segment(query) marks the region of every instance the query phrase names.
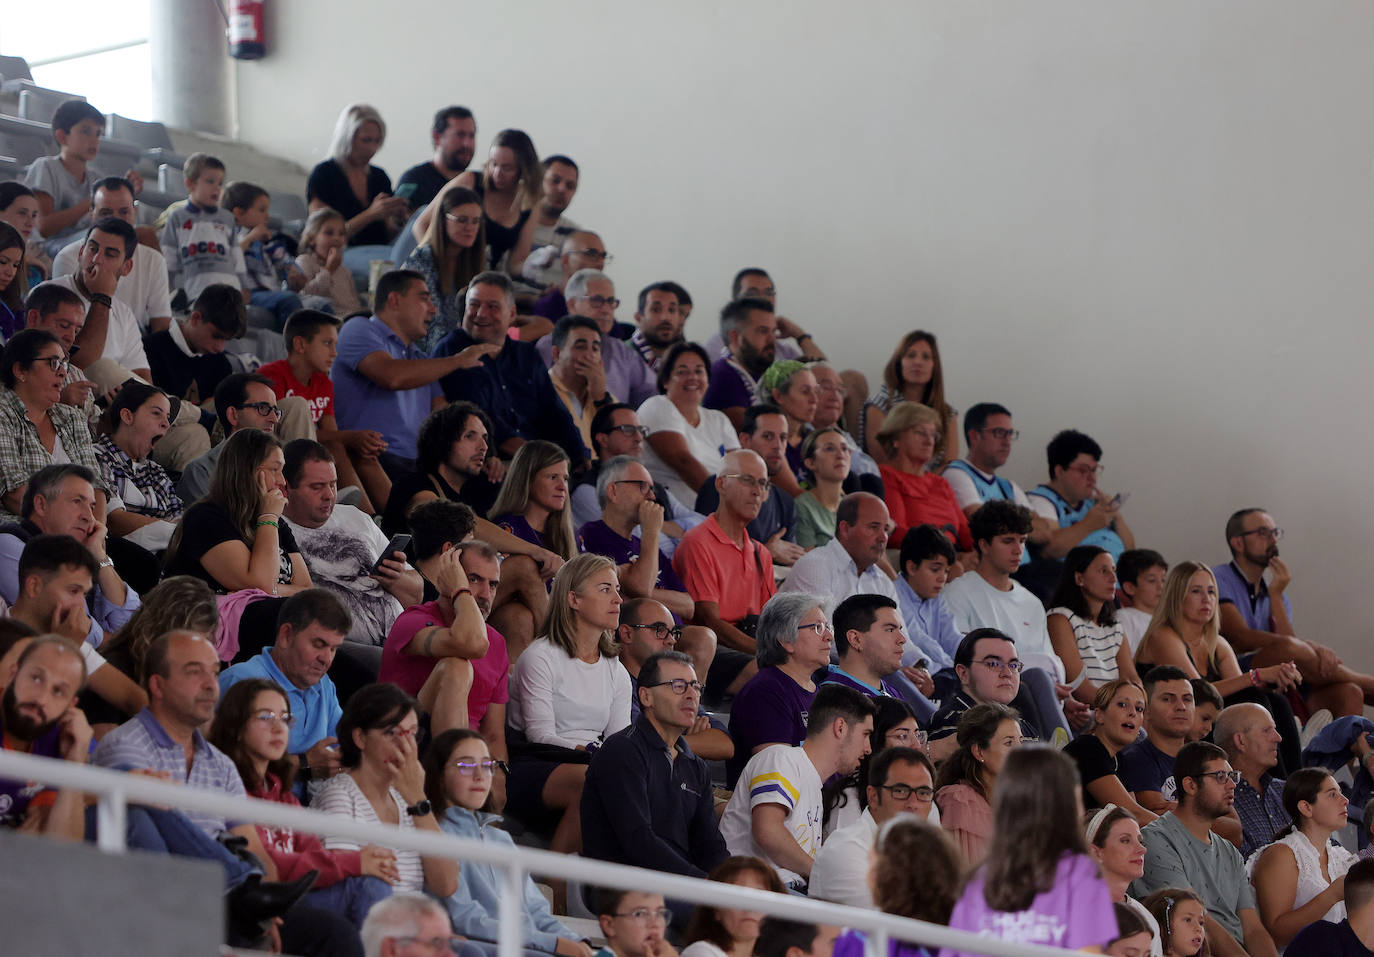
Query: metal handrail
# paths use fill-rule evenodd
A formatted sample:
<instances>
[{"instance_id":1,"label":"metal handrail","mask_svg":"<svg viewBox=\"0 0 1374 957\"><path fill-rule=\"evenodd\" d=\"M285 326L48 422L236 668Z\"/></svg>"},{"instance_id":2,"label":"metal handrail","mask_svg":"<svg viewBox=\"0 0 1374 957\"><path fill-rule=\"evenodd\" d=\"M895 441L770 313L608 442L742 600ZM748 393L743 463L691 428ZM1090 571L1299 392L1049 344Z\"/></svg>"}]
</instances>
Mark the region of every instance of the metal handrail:
<instances>
[{"instance_id":1,"label":"metal handrail","mask_svg":"<svg viewBox=\"0 0 1374 957\"><path fill-rule=\"evenodd\" d=\"M0 749L0 776L98 795L98 847L109 853L124 853L126 807L129 802L172 807L347 840L453 859L477 861L500 868L505 878L498 911L498 957L521 957L524 949L522 918L524 880L531 873L594 885L646 892L727 908L745 908L792 920L844 926L867 934L870 953L886 957L890 938L998 957L1063 957L1064 949L1013 943L876 911L643 869L533 848L498 846L467 838L372 823L278 803L201 790L155 778Z\"/></svg>"}]
</instances>

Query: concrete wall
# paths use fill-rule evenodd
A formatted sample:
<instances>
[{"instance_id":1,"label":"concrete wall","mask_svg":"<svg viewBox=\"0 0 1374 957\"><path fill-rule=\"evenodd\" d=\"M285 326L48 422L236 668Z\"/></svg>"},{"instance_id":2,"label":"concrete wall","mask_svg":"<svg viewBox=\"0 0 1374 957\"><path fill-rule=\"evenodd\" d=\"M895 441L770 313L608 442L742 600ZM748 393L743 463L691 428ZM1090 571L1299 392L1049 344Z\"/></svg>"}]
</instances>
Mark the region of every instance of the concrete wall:
<instances>
[{"instance_id":1,"label":"concrete wall","mask_svg":"<svg viewBox=\"0 0 1374 957\"><path fill-rule=\"evenodd\" d=\"M506 125L527 129L541 152L568 152L584 166L572 217L603 232L623 299L660 277L683 281L698 303L688 334L705 339L737 267L768 267L780 289L779 310L806 326L837 361L876 375L898 335L917 325L939 334L951 399L958 408L991 398L1014 407L1022 437L1008 471L1028 487L1044 477L1043 443L1061 427L1083 428L1105 445L1103 487L1132 493L1127 513L1140 541L1177 558L1223 559L1222 523L1234 507L1265 504L1289 533L1282 546L1297 575L1291 593L1300 626L1373 669L1363 638L1374 622L1360 553L1374 534L1374 516L1360 507L1374 463L1363 403L1370 342L1371 178L1374 7L1350 2L995 2L731 3L458 4L421 0L388 14L357 0L299 0L272 6L268 59L238 68L239 126L247 141L307 164L324 157L336 112L355 99L375 103L391 125L380 163L394 176L426 156L431 111L452 101L475 109L482 144Z\"/></svg>"}]
</instances>

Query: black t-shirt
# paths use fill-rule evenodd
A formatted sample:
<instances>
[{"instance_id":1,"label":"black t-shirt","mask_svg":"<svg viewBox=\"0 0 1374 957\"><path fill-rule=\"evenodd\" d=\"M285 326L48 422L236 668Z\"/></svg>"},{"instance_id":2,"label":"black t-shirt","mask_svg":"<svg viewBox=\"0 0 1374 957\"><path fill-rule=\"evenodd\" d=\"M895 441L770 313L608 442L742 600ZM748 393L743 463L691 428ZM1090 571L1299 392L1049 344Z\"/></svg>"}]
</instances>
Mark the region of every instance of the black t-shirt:
<instances>
[{"instance_id":1,"label":"black t-shirt","mask_svg":"<svg viewBox=\"0 0 1374 957\"><path fill-rule=\"evenodd\" d=\"M416 210L430 203L449 180L435 167L432 161L426 161L406 170L397 182L396 195L406 199L412 211Z\"/></svg>"},{"instance_id":2,"label":"black t-shirt","mask_svg":"<svg viewBox=\"0 0 1374 957\"><path fill-rule=\"evenodd\" d=\"M228 358L224 354L188 356L173 339L169 329L146 336L143 342L154 384L169 394L196 405L212 398L216 387L234 371Z\"/></svg>"},{"instance_id":3,"label":"black t-shirt","mask_svg":"<svg viewBox=\"0 0 1374 957\"><path fill-rule=\"evenodd\" d=\"M182 519L182 537L176 556L167 566L167 576L182 574L191 575L206 582L220 594L230 591L206 571L200 561L208 551L227 541L243 541L225 507L210 501L201 501L188 508ZM293 572L291 555L300 551L286 522L281 520L278 531L280 554L277 584L291 583Z\"/></svg>"},{"instance_id":4,"label":"black t-shirt","mask_svg":"<svg viewBox=\"0 0 1374 957\"><path fill-rule=\"evenodd\" d=\"M1336 923L1323 920L1312 923L1298 933L1288 945L1287 952L1296 955L1321 954L1331 957L1370 957L1374 952L1364 946L1349 924L1349 919Z\"/></svg>"},{"instance_id":5,"label":"black t-shirt","mask_svg":"<svg viewBox=\"0 0 1374 957\"><path fill-rule=\"evenodd\" d=\"M378 167L369 165L367 183L367 203L359 202L340 164L332 158L315 166L310 173L307 185L307 200L320 200L350 220L362 213L379 194L392 192L391 182L387 174ZM389 245L391 241L385 221L375 221L348 237L348 245Z\"/></svg>"},{"instance_id":6,"label":"black t-shirt","mask_svg":"<svg viewBox=\"0 0 1374 957\"><path fill-rule=\"evenodd\" d=\"M1083 734L1064 747L1063 752L1075 760L1083 787L1084 809L1093 809L1103 805L1088 792L1088 784L1098 779L1117 775L1117 760L1097 737L1091 734Z\"/></svg>"},{"instance_id":7,"label":"black t-shirt","mask_svg":"<svg viewBox=\"0 0 1374 957\"><path fill-rule=\"evenodd\" d=\"M463 503L472 508L477 517L486 518L499 492L499 486L489 481L484 475L467 477L460 490L456 490L439 475L415 472L405 476L393 483L383 514L382 531L389 536L410 531L405 511L413 498L422 492L430 492L445 500Z\"/></svg>"}]
</instances>

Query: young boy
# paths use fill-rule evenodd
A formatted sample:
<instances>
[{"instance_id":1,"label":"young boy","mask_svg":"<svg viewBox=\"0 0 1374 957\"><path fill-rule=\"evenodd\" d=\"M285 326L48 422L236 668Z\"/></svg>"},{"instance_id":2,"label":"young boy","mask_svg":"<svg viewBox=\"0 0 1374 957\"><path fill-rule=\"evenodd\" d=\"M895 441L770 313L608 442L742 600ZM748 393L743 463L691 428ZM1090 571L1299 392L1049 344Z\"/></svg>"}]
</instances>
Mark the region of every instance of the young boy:
<instances>
[{"instance_id":1,"label":"young boy","mask_svg":"<svg viewBox=\"0 0 1374 957\"><path fill-rule=\"evenodd\" d=\"M607 943L594 957L678 957L678 951L664 938L671 915L661 894L603 888L597 891L596 899L598 919L602 933Z\"/></svg>"},{"instance_id":2,"label":"young boy","mask_svg":"<svg viewBox=\"0 0 1374 957\"><path fill-rule=\"evenodd\" d=\"M240 291L232 285L213 284L205 287L193 303L191 315L184 319L174 319L170 328L146 337L144 343L154 384L183 405L199 407L213 396L218 385L235 370L224 353L226 342L244 335L245 309ZM154 448L153 459L165 468L182 471L189 462L208 451L216 416L202 407L199 413L199 423L184 431L180 427L188 417L177 417L175 425Z\"/></svg>"},{"instance_id":3,"label":"young boy","mask_svg":"<svg viewBox=\"0 0 1374 957\"><path fill-rule=\"evenodd\" d=\"M257 372L270 380L279 400L294 396L302 397L310 409L319 442L326 445L334 456L340 489L355 486L363 490L362 498L354 504L369 515L374 514L373 500L385 505L390 484L376 458L387 446L380 433L368 430L339 430L334 411L334 388L328 374L336 356L340 319L318 310L301 309L287 319L283 335L288 357L262 366Z\"/></svg>"},{"instance_id":4,"label":"young boy","mask_svg":"<svg viewBox=\"0 0 1374 957\"><path fill-rule=\"evenodd\" d=\"M236 237L244 258L247 273L250 304L274 315L274 329L281 330L292 313L303 308L302 298L297 294L307 281L303 273L295 267L284 245L278 241L274 242L268 223L270 216L270 196L265 189L247 182L234 182L224 188L223 205L232 213L237 229ZM321 308L321 303L312 303L310 308Z\"/></svg>"},{"instance_id":5,"label":"young boy","mask_svg":"<svg viewBox=\"0 0 1374 957\"><path fill-rule=\"evenodd\" d=\"M942 701L958 690L959 680L954 671L953 656L963 638L954 621L953 613L940 597L956 555L953 545L945 534L933 525L925 524L911 529L903 539L899 557L901 571L895 583L900 611L909 641L903 652L903 673L914 671L921 660L925 661L924 669L932 678L933 690L922 692L933 701ZM922 691L922 677L918 674L911 680Z\"/></svg>"},{"instance_id":6,"label":"young boy","mask_svg":"<svg viewBox=\"0 0 1374 957\"><path fill-rule=\"evenodd\" d=\"M83 100L68 100L57 107L52 120L53 133L60 149L58 157L44 156L34 160L26 172L24 182L34 193L39 205L38 232L45 240L45 250L54 257L69 242L90 225L92 192L100 177L89 165L98 154L105 121L100 111ZM131 170L124 173L136 193L141 192L143 180L137 172Z\"/></svg>"},{"instance_id":7,"label":"young boy","mask_svg":"<svg viewBox=\"0 0 1374 957\"><path fill-rule=\"evenodd\" d=\"M1190 679L1195 701L1195 710L1193 727L1186 737L1187 743L1203 740L1209 737L1216 719L1225 703L1213 685L1204 678Z\"/></svg>"},{"instance_id":8,"label":"young boy","mask_svg":"<svg viewBox=\"0 0 1374 957\"><path fill-rule=\"evenodd\" d=\"M1136 650L1144 635L1156 607L1161 599L1168 568L1167 562L1160 553L1149 549L1133 549L1123 552L1116 570L1120 590L1129 602L1129 606L1117 610L1117 621L1121 623L1132 650Z\"/></svg>"},{"instance_id":9,"label":"young boy","mask_svg":"<svg viewBox=\"0 0 1374 957\"><path fill-rule=\"evenodd\" d=\"M187 158L184 170L188 202L168 215L160 240L172 288L182 287L189 298L196 299L205 288L213 284L226 284L242 290L246 301L248 281L242 250L235 238L237 228L232 214L219 206L225 174L223 161L200 151Z\"/></svg>"}]
</instances>

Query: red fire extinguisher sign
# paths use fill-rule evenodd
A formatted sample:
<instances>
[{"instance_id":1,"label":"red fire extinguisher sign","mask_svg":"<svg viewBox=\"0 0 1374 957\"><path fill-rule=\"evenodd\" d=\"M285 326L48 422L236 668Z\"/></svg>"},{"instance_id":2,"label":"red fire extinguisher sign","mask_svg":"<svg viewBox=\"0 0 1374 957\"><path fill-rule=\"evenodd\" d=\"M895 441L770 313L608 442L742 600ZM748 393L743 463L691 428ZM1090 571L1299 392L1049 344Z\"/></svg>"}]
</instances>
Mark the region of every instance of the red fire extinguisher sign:
<instances>
[{"instance_id":1,"label":"red fire extinguisher sign","mask_svg":"<svg viewBox=\"0 0 1374 957\"><path fill-rule=\"evenodd\" d=\"M265 54L264 19L263 15L264 3L260 0L232 0L228 21L228 38L230 55L239 59L250 60L262 58Z\"/></svg>"}]
</instances>

